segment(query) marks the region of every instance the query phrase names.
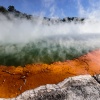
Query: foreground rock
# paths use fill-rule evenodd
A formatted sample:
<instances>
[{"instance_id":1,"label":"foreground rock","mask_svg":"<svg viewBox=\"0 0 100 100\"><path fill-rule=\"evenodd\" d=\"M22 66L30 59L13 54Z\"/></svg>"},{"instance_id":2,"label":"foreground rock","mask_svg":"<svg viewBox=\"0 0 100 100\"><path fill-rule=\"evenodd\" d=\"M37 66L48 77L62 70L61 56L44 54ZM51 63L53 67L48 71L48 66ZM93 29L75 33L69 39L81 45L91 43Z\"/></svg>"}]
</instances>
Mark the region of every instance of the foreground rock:
<instances>
[{"instance_id":1,"label":"foreground rock","mask_svg":"<svg viewBox=\"0 0 100 100\"><path fill-rule=\"evenodd\" d=\"M9 99L5 99L6 100L100 100L100 84L98 83L99 75L95 75L93 78L91 75L81 75L79 76L71 77L55 85L55 84L48 85L50 84L43 86L41 86L33 90L29 90L23 93L17 97L15 98ZM3 99L1 99L0 100L5 100Z\"/></svg>"}]
</instances>

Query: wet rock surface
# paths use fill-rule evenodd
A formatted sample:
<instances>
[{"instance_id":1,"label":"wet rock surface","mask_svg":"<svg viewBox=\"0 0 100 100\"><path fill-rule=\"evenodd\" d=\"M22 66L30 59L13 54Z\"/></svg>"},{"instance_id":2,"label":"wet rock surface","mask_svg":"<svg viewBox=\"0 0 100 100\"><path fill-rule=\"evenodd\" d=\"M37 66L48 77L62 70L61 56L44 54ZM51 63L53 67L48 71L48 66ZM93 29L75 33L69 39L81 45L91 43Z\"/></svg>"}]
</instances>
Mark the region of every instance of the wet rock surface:
<instances>
[{"instance_id":1,"label":"wet rock surface","mask_svg":"<svg viewBox=\"0 0 100 100\"><path fill-rule=\"evenodd\" d=\"M20 95L15 98L7 99L0 99L1 100L100 100L100 85L97 80L99 75L94 75L93 77L90 75L79 75L81 76L77 76L68 78L61 82L57 84L49 84L42 86L39 87L35 89L26 91ZM97 78L94 78L95 77Z\"/></svg>"}]
</instances>

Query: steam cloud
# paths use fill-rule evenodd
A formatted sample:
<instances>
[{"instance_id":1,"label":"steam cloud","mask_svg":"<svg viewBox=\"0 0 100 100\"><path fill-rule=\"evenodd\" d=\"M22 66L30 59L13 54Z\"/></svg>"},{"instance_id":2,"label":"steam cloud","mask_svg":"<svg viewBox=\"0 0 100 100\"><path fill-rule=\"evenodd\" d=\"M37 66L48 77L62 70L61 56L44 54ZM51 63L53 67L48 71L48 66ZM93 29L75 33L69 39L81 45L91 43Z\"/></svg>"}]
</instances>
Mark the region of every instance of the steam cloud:
<instances>
[{"instance_id":1,"label":"steam cloud","mask_svg":"<svg viewBox=\"0 0 100 100\"><path fill-rule=\"evenodd\" d=\"M100 7L99 6L100 2L96 3L94 3L94 0L90 0L90 8L85 9L82 5L81 2L83 0L77 0L77 2L79 9L79 15L83 17L86 17L86 20L82 23L77 23L76 25L75 21L74 21L70 23L63 23L63 22L51 24L50 22L48 26L48 22L44 21L43 17L34 18L31 20L16 18L12 15L10 15L8 16L12 19L8 20L5 16L1 14L0 17L0 52L1 50L0 59L0 63L6 65L24 65L30 63L42 63L40 62L50 63L56 61L63 61L65 60L74 58L81 55L82 54L86 53L90 50L94 50L95 49L100 48L99 43L100 45L100 30L99 25L100 27L100 22L99 18L100 16L98 12L100 11ZM45 6L49 5L50 7L54 1L55 0L51 0L53 2L50 2L50 0L44 0L46 1ZM53 16L55 11L54 8L56 7L52 8L51 9L51 16ZM52 11L53 8L53 13ZM8 58L11 57L13 58Z\"/></svg>"}]
</instances>

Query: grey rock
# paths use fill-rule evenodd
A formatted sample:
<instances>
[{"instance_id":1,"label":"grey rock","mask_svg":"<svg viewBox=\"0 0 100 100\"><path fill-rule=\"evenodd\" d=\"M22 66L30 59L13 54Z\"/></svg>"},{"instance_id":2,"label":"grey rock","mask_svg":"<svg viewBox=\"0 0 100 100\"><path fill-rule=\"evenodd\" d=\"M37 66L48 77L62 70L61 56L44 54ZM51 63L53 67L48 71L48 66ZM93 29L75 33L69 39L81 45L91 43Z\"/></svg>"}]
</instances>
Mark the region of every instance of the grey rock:
<instances>
[{"instance_id":1,"label":"grey rock","mask_svg":"<svg viewBox=\"0 0 100 100\"><path fill-rule=\"evenodd\" d=\"M93 76L95 80L99 83L100 83L100 75L98 74Z\"/></svg>"},{"instance_id":2,"label":"grey rock","mask_svg":"<svg viewBox=\"0 0 100 100\"><path fill-rule=\"evenodd\" d=\"M1 100L100 100L100 85L98 81L100 81L100 75L96 75L92 77L91 75L79 75L81 76L77 76L68 78L61 82L57 84L48 84L44 86L41 86L33 90L30 90L26 91L17 97L16 98L6 99L0 99Z\"/></svg>"}]
</instances>

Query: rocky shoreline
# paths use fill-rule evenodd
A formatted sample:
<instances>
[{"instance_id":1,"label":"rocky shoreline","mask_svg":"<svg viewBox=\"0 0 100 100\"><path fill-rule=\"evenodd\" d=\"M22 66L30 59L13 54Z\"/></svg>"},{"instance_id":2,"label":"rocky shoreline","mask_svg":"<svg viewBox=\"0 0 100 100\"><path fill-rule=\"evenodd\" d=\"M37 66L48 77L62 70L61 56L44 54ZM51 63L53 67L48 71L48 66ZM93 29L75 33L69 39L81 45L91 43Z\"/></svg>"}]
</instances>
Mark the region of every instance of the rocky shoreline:
<instances>
[{"instance_id":1,"label":"rocky shoreline","mask_svg":"<svg viewBox=\"0 0 100 100\"><path fill-rule=\"evenodd\" d=\"M76 76L68 78L61 82L57 84L49 84L42 86L39 87L35 89L28 90L21 94L15 98L7 99L1 98L0 100L100 100L100 75L93 75L95 76L87 75L79 75L81 76Z\"/></svg>"}]
</instances>

